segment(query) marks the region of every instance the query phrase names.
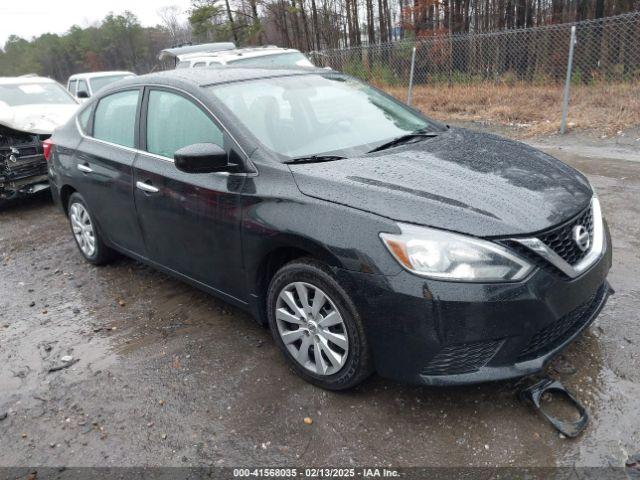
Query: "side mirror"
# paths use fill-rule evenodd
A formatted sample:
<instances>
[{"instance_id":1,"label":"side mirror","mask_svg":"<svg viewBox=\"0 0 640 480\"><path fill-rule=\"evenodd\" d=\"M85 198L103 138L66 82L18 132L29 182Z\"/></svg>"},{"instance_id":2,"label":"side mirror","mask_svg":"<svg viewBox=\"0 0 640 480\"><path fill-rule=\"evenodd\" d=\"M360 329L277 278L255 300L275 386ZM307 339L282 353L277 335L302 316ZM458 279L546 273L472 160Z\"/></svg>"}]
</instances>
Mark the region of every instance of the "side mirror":
<instances>
[{"instance_id":1,"label":"side mirror","mask_svg":"<svg viewBox=\"0 0 640 480\"><path fill-rule=\"evenodd\" d=\"M182 148L175 152L174 157L175 166L179 170L188 173L206 173L228 171L234 170L237 166L228 162L228 156L224 149L218 145L213 143L197 143Z\"/></svg>"},{"instance_id":2,"label":"side mirror","mask_svg":"<svg viewBox=\"0 0 640 480\"><path fill-rule=\"evenodd\" d=\"M85 99L89 98L89 95L87 91L83 90L79 91L78 91L76 95L78 99Z\"/></svg>"}]
</instances>

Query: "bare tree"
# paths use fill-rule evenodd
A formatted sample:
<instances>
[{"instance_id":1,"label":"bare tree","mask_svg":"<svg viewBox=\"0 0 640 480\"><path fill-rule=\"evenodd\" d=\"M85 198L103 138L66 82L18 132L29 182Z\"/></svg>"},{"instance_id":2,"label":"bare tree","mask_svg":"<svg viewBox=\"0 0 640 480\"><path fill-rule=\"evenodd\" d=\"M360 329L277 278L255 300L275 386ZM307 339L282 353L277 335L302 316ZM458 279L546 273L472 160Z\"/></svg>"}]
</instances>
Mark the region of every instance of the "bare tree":
<instances>
[{"instance_id":1,"label":"bare tree","mask_svg":"<svg viewBox=\"0 0 640 480\"><path fill-rule=\"evenodd\" d=\"M182 11L177 5L168 5L158 9L157 13L162 21L162 25L170 35L171 41L173 45L185 43L191 40L191 29L189 23L178 19Z\"/></svg>"}]
</instances>

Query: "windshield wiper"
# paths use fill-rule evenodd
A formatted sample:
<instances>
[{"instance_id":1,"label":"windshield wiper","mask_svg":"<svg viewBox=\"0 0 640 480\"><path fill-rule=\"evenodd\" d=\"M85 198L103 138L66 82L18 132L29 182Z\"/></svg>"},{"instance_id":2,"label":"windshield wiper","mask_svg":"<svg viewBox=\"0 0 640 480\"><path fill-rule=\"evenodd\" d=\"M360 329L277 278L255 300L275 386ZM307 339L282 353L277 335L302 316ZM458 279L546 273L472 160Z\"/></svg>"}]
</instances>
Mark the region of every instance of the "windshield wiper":
<instances>
[{"instance_id":1,"label":"windshield wiper","mask_svg":"<svg viewBox=\"0 0 640 480\"><path fill-rule=\"evenodd\" d=\"M417 141L422 138L432 138L438 136L439 132L428 131L425 129L421 129L395 138L390 141L384 143L366 153L372 153L390 148L399 145L409 143L413 140Z\"/></svg>"},{"instance_id":2,"label":"windshield wiper","mask_svg":"<svg viewBox=\"0 0 640 480\"><path fill-rule=\"evenodd\" d=\"M347 157L332 155L310 155L312 156L301 157L288 160L283 163L290 164L315 163L332 161L341 160L347 158Z\"/></svg>"}]
</instances>

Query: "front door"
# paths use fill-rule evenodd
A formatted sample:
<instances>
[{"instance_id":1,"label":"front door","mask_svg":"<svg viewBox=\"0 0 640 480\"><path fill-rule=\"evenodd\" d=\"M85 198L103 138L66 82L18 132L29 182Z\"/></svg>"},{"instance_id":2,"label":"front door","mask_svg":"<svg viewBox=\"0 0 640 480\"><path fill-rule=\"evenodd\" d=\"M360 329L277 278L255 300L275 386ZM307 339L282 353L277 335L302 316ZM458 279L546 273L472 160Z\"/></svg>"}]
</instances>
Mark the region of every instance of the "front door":
<instances>
[{"instance_id":1,"label":"front door","mask_svg":"<svg viewBox=\"0 0 640 480\"><path fill-rule=\"evenodd\" d=\"M240 194L245 177L223 173L191 174L178 171L173 162L173 154L180 148L197 143L216 143L230 151L230 141L216 123L194 99L174 91L149 88L144 96L141 129L141 146L146 153L138 153L134 163L135 201L148 255L151 260L234 298L244 301L244 278L242 267Z\"/></svg>"}]
</instances>

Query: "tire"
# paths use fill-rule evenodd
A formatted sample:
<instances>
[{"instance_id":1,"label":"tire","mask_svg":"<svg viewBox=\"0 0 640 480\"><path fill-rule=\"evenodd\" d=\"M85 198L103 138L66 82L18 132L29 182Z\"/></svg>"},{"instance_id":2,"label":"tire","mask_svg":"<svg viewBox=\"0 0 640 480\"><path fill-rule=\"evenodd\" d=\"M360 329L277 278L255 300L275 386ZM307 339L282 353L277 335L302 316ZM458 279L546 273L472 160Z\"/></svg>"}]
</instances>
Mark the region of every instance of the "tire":
<instances>
[{"instance_id":1,"label":"tire","mask_svg":"<svg viewBox=\"0 0 640 480\"><path fill-rule=\"evenodd\" d=\"M111 261L114 256L114 251L107 247L104 243L94 218L82 196L76 192L70 196L67 207L68 216L72 234L78 248L85 260L94 265L103 265ZM87 237L89 231L91 231L93 240L92 248L87 248L90 244ZM80 222L85 228L83 232L78 234L78 226Z\"/></svg>"},{"instance_id":2,"label":"tire","mask_svg":"<svg viewBox=\"0 0 640 480\"><path fill-rule=\"evenodd\" d=\"M270 283L267 295L267 314L271 331L276 343L293 369L306 381L328 390L343 390L351 388L359 384L373 373L373 361L362 320L353 302L326 265L312 259L298 259L287 264L277 271ZM321 299L322 307L319 312L313 312L316 298ZM292 309L291 300L298 306L297 310ZM320 352L320 358L316 357L316 352ZM302 297L308 300L303 304ZM340 319L341 323L333 324ZM305 303L308 308L304 310Z\"/></svg>"}]
</instances>

